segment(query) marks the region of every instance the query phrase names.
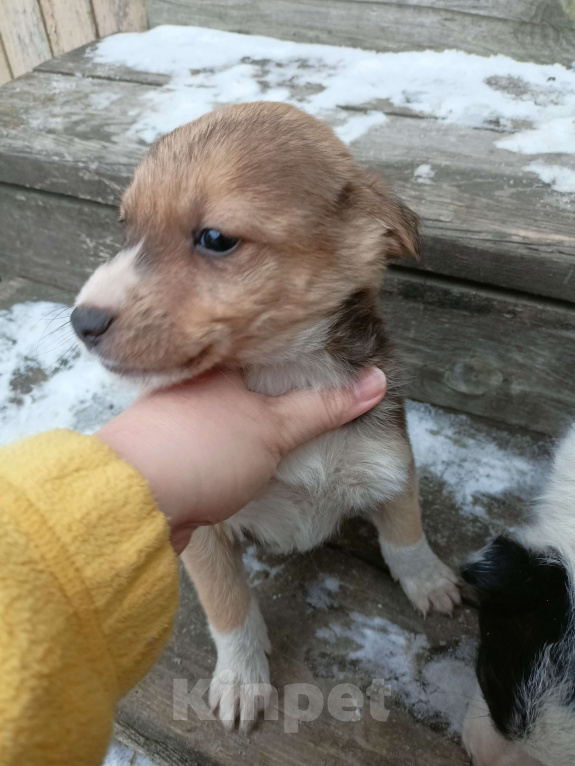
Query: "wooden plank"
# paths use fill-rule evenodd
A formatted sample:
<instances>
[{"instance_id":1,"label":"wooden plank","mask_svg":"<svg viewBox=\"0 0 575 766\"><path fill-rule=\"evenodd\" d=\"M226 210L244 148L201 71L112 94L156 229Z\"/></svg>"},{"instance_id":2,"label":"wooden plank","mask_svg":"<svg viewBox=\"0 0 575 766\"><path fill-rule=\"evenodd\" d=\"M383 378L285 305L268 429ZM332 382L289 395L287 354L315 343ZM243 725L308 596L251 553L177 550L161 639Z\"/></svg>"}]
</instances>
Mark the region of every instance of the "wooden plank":
<instances>
[{"instance_id":1,"label":"wooden plank","mask_svg":"<svg viewBox=\"0 0 575 766\"><path fill-rule=\"evenodd\" d=\"M473 0L397 0L393 2L386 0L246 0L148 0L148 16L151 27L161 24L189 24L251 34L260 34L306 42L319 42L384 51L459 49L482 55L505 54L514 58L542 63L560 63L570 67L575 57L575 29L572 13L568 14L559 0L508 0L501 2L478 3Z\"/></svg>"},{"instance_id":2,"label":"wooden plank","mask_svg":"<svg viewBox=\"0 0 575 766\"><path fill-rule=\"evenodd\" d=\"M76 0L72 3L67 0L39 0L53 55L57 56L68 51L79 47L93 40L96 36L89 0Z\"/></svg>"},{"instance_id":3,"label":"wooden plank","mask_svg":"<svg viewBox=\"0 0 575 766\"><path fill-rule=\"evenodd\" d=\"M421 215L424 223L424 252L419 269L573 302L575 298L575 235L571 211L563 196L540 183L534 175L525 171L526 157L497 148L494 143L506 133L457 126L438 120L424 120L392 113L388 104L369 105L386 113L387 121L354 142L351 148L358 160L386 176L410 205ZM0 111L0 181L115 204L147 147L128 134L135 121L148 107L148 97L154 87L124 80L132 75L122 67L116 73L120 81L92 77L100 70L85 50L61 58L62 65L86 76L82 78L37 72L17 84L5 86ZM422 164L430 164L435 172L432 185L417 183L413 173ZM575 168L573 155L555 155L553 162ZM113 72L110 66L105 69L106 78Z\"/></svg>"},{"instance_id":4,"label":"wooden plank","mask_svg":"<svg viewBox=\"0 0 575 766\"><path fill-rule=\"evenodd\" d=\"M147 21L145 0L91 0L98 31L98 36L103 37L116 32L135 32L147 29Z\"/></svg>"},{"instance_id":5,"label":"wooden plank","mask_svg":"<svg viewBox=\"0 0 575 766\"><path fill-rule=\"evenodd\" d=\"M475 636L475 616L470 608L462 608L453 620L431 616L425 621L409 607L403 594L388 576L345 552L323 548L310 555L272 560L281 570L272 578L264 579L256 589L274 649L270 659L272 682L280 693L279 721L266 721L248 737L225 734L217 721L199 721L191 711L187 721L173 720L173 680L186 678L191 689L197 679L209 679L216 655L197 599L187 579L183 578L180 610L171 642L152 672L121 704L118 719L123 739L146 750L147 755L160 764L176 766L192 763L237 766L238 762L258 766L292 766L313 764L383 766L406 766L462 764L463 754L458 745L441 734L446 728L439 723L433 732L399 701L402 690L397 679L387 679L395 695L389 703L391 714L386 724L372 719L366 707L358 722L342 723L331 718L326 709L314 723L302 724L296 737L285 733L281 701L285 685L299 682L315 684L325 696L337 682L355 683L364 693L373 680L375 669L348 659L349 650L355 648L349 639L334 643L317 635L334 623L346 628L352 624L350 613L365 614L367 618L383 618L413 634L425 635L429 644L429 656L447 645L453 647L461 638ZM330 610L313 609L307 601L307 590L321 575L337 578L342 584Z\"/></svg>"},{"instance_id":6,"label":"wooden plank","mask_svg":"<svg viewBox=\"0 0 575 766\"><path fill-rule=\"evenodd\" d=\"M3 43L1 35L0 36L0 85L4 84L12 79L12 74L6 53Z\"/></svg>"},{"instance_id":7,"label":"wooden plank","mask_svg":"<svg viewBox=\"0 0 575 766\"><path fill-rule=\"evenodd\" d=\"M559 434L575 415L575 308L550 301L514 297L487 289L467 287L458 283L397 269L390 271L383 294L383 302L392 332L408 370L407 394L412 398L434 403L547 433ZM119 249L123 235L113 207L0 184L0 273L22 276L75 292L96 266Z\"/></svg>"},{"instance_id":8,"label":"wooden plank","mask_svg":"<svg viewBox=\"0 0 575 766\"><path fill-rule=\"evenodd\" d=\"M396 271L387 280L382 297L392 334L411 376L407 388L408 395L413 398L481 415L497 421L559 435L575 417L575 313L574 308L525 297L517 298L497 292L446 282L440 278Z\"/></svg>"},{"instance_id":9,"label":"wooden plank","mask_svg":"<svg viewBox=\"0 0 575 766\"><path fill-rule=\"evenodd\" d=\"M122 238L121 228L116 221L117 216L114 208L88 202L80 202L68 197L29 191L0 184L0 275L8 274L24 277L75 293L94 269L108 257L116 252Z\"/></svg>"},{"instance_id":10,"label":"wooden plank","mask_svg":"<svg viewBox=\"0 0 575 766\"><path fill-rule=\"evenodd\" d=\"M18 77L28 71L41 62L52 56L40 9L36 0L9 0L0 4L0 31L10 66L14 77Z\"/></svg>"}]
</instances>

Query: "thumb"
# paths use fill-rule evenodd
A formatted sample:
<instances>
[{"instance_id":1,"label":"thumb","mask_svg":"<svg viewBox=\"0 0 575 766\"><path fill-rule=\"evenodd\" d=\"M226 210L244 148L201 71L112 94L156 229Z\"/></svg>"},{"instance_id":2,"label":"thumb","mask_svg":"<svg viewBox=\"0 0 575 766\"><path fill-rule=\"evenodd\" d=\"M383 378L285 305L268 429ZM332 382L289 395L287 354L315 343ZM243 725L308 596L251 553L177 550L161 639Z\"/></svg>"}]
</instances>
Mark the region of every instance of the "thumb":
<instances>
[{"instance_id":1,"label":"thumb","mask_svg":"<svg viewBox=\"0 0 575 766\"><path fill-rule=\"evenodd\" d=\"M268 397L268 405L272 411L276 430L275 437L277 450L282 455L321 434L339 427L366 412L379 403L386 393L386 376L379 368L372 367L364 371L352 387L328 388L318 391L302 390L294 391L279 397Z\"/></svg>"}]
</instances>

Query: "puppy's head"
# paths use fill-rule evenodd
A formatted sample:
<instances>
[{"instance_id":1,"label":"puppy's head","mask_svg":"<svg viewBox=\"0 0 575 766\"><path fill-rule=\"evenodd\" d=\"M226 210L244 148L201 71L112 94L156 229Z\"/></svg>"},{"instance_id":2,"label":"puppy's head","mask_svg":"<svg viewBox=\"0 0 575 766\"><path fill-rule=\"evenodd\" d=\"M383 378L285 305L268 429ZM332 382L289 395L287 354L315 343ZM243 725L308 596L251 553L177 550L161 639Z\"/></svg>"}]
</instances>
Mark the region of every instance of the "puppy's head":
<instances>
[{"instance_id":1,"label":"puppy's head","mask_svg":"<svg viewBox=\"0 0 575 766\"><path fill-rule=\"evenodd\" d=\"M387 258L419 253L416 216L387 191L382 182L357 166L346 147L327 126L293 107L274 103L254 103L220 109L174 131L158 142L138 169L121 203L120 216L126 228L126 246L112 261L99 268L80 291L71 320L78 335L106 366L124 375L187 378L217 365L238 366L264 360L272 351L286 347L303 330L333 313L354 291L379 285Z\"/></svg>"}]
</instances>

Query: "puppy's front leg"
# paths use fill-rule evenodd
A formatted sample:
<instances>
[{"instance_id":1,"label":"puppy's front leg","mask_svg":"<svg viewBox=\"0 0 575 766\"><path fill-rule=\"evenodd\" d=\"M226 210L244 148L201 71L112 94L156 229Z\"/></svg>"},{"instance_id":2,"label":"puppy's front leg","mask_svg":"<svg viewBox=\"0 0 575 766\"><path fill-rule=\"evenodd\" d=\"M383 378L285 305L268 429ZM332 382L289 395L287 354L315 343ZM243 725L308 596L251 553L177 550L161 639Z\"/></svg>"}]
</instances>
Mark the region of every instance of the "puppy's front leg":
<instances>
[{"instance_id":1,"label":"puppy's front leg","mask_svg":"<svg viewBox=\"0 0 575 766\"><path fill-rule=\"evenodd\" d=\"M455 573L440 560L431 549L423 533L418 493L418 483L413 462L411 462L408 481L404 490L379 507L373 515L373 521L378 529L381 551L394 579L398 580L406 594L417 609L426 614L431 605L439 612L451 613L454 607L461 602Z\"/></svg>"},{"instance_id":2,"label":"puppy's front leg","mask_svg":"<svg viewBox=\"0 0 575 766\"><path fill-rule=\"evenodd\" d=\"M266 655L271 650L266 627L255 598L249 589L242 561L239 543L222 524L211 527L201 527L195 531L188 546L182 555L183 562L195 586L208 619L210 629L216 645L218 657L209 692L209 702L212 710L218 709L219 716L227 729L232 729L238 717L243 730L247 730L270 700L269 667Z\"/></svg>"}]
</instances>

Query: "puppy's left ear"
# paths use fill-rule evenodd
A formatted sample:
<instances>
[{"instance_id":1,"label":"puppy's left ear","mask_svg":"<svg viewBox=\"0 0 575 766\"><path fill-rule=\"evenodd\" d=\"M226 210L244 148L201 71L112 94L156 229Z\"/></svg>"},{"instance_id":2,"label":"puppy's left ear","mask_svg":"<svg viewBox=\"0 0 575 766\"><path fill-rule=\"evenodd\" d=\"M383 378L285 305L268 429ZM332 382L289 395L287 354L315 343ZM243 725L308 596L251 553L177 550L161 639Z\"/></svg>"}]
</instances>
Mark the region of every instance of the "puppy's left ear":
<instances>
[{"instance_id":1,"label":"puppy's left ear","mask_svg":"<svg viewBox=\"0 0 575 766\"><path fill-rule=\"evenodd\" d=\"M371 220L381 228L381 242L382 254L387 259L397 259L411 256L418 259L420 255L420 245L419 222L418 216L386 187L382 179L367 171L360 171L356 183L352 184L350 197L353 201L355 208L363 213L368 215Z\"/></svg>"}]
</instances>

